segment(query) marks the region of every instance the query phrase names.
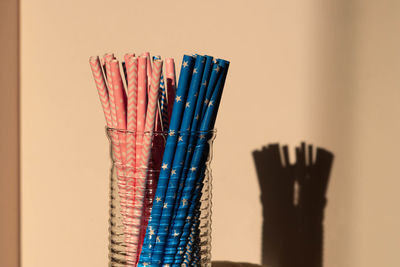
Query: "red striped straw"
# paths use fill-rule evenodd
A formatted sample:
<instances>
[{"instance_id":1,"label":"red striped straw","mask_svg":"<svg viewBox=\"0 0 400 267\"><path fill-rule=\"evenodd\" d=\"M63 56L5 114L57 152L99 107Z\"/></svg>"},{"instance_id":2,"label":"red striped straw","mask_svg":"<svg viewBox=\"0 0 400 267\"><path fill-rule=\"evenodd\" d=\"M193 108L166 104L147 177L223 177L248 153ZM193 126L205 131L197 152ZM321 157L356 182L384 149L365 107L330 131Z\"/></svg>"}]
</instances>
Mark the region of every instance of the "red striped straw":
<instances>
[{"instance_id":1,"label":"red striped straw","mask_svg":"<svg viewBox=\"0 0 400 267\"><path fill-rule=\"evenodd\" d=\"M90 57L90 63L95 80L97 88L99 92L100 99L105 113L107 126L111 128L116 128L117 124L116 113L114 99L114 94L112 89L112 84L111 75L107 75L108 80L109 78L108 87L108 93L106 82L102 73L100 61L99 61L98 57ZM125 191L125 183L121 181L121 177L123 177L123 173L120 168L116 169L118 180L119 193L121 200L122 215L124 213L125 203L124 199ZM118 136L114 134L111 134L112 142L112 148L115 159L117 162L121 162L121 153L118 138ZM111 54L107 54L103 57L106 64L107 72L109 74L111 73L111 67L110 62L114 56Z\"/></svg>"},{"instance_id":2,"label":"red striped straw","mask_svg":"<svg viewBox=\"0 0 400 267\"><path fill-rule=\"evenodd\" d=\"M117 120L117 125L118 129L125 130L126 130L126 95L123 84L121 76L119 64L118 60L113 59L110 63L111 71L112 86L112 90L114 94L114 102L116 110Z\"/></svg>"},{"instance_id":3,"label":"red striped straw","mask_svg":"<svg viewBox=\"0 0 400 267\"><path fill-rule=\"evenodd\" d=\"M152 72L151 84L150 89L148 100L149 100L147 110L146 117L145 132L149 134L144 135L143 145L141 157L141 169L140 167L137 183L137 190L135 193L135 204L139 205L143 207L143 203L145 192L143 189L146 187L147 168L149 164L151 153L153 135L150 133L153 132L155 127L155 120L158 102L161 73L163 61L161 60L155 60ZM147 218L142 218L141 228L141 237L139 243L139 252L137 255L137 260L139 260L141 245L146 229L147 225Z\"/></svg>"},{"instance_id":4,"label":"red striped straw","mask_svg":"<svg viewBox=\"0 0 400 267\"><path fill-rule=\"evenodd\" d=\"M126 65L131 57L135 57L135 54L133 53L127 53L124 55L124 60Z\"/></svg>"},{"instance_id":5,"label":"red striped straw","mask_svg":"<svg viewBox=\"0 0 400 267\"><path fill-rule=\"evenodd\" d=\"M145 52L141 55L146 58L146 62L147 66L146 71L147 69L147 76L148 80L151 80L152 74L152 66L151 61L150 54L149 52ZM147 89L149 93L150 87L150 82Z\"/></svg>"},{"instance_id":6,"label":"red striped straw","mask_svg":"<svg viewBox=\"0 0 400 267\"><path fill-rule=\"evenodd\" d=\"M104 54L104 60L106 68L106 75L108 86L109 98L111 111L112 121L113 122L112 126L113 128L117 128L117 123L116 108L114 100L114 94L112 86L111 71L111 67L110 63L114 58L113 54L108 53L110 54Z\"/></svg>"},{"instance_id":7,"label":"red striped straw","mask_svg":"<svg viewBox=\"0 0 400 267\"><path fill-rule=\"evenodd\" d=\"M112 87L110 91L110 103L114 103L115 107L116 119L116 128L122 130L126 130L126 96L121 77L119 63L117 60L114 59L110 61L106 61L106 69L108 68L109 77L111 78L111 83ZM126 213L126 177L124 169L117 165L118 177L118 182L120 189L121 204L122 214L125 215ZM126 140L124 134L118 133L116 136L116 140L118 145L119 151L118 156L116 159L118 163L124 165L126 162Z\"/></svg>"},{"instance_id":8,"label":"red striped straw","mask_svg":"<svg viewBox=\"0 0 400 267\"><path fill-rule=\"evenodd\" d=\"M112 122L111 111L109 103L109 99L106 85L101 66L100 61L98 57L90 57L89 61L95 82L98 92L100 100L103 110L105 117L106 123L108 127L112 127Z\"/></svg>"},{"instance_id":9,"label":"red striped straw","mask_svg":"<svg viewBox=\"0 0 400 267\"><path fill-rule=\"evenodd\" d=\"M170 120L172 113L173 105L175 100L176 82L175 66L174 59L172 58L167 58L166 61L166 78L167 98L167 107L169 119ZM169 129L165 129L163 130L167 130Z\"/></svg>"},{"instance_id":10,"label":"red striped straw","mask_svg":"<svg viewBox=\"0 0 400 267\"><path fill-rule=\"evenodd\" d=\"M137 105L137 127L136 148L136 168L140 167L141 160L140 157L144 132L146 114L147 98L147 75L146 73L147 61L145 57L138 57L138 82Z\"/></svg>"},{"instance_id":11,"label":"red striped straw","mask_svg":"<svg viewBox=\"0 0 400 267\"><path fill-rule=\"evenodd\" d=\"M129 170L127 176L127 208L130 209L133 207L133 203L134 195L133 197L134 179L134 170L136 163L136 136L135 132L137 127L137 122L136 118L137 114L137 99L138 77L138 58L130 56L132 57L127 58L126 65L128 83L127 98L128 102L127 103L127 130L129 131L127 135L127 163L129 166ZM129 215L132 212L127 211Z\"/></svg>"},{"instance_id":12,"label":"red striped straw","mask_svg":"<svg viewBox=\"0 0 400 267\"><path fill-rule=\"evenodd\" d=\"M132 206L129 224L129 228L125 225L128 229L125 240L127 245L126 252L126 258L128 266L135 266L136 262L139 237L140 232L141 214L142 205L136 202L137 174L138 174L136 169L141 167L141 154L146 116L147 96L147 58L142 56L137 59L137 77L138 82L137 89L137 98L136 121L136 135L135 158L135 171L133 180L134 184L133 192L130 196L131 198L129 201Z\"/></svg>"}]
</instances>

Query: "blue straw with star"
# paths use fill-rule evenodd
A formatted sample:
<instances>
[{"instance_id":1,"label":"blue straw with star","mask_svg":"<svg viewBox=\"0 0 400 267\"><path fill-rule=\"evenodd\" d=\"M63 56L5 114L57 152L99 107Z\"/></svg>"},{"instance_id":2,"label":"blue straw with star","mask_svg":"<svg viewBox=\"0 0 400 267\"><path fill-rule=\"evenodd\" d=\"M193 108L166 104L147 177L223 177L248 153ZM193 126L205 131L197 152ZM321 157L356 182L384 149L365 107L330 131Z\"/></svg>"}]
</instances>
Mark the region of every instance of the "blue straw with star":
<instances>
[{"instance_id":1,"label":"blue straw with star","mask_svg":"<svg viewBox=\"0 0 400 267\"><path fill-rule=\"evenodd\" d=\"M213 64L213 69L209 84L215 87L219 77L219 74L221 74L221 65L220 65L218 60L216 60L214 66ZM212 90L207 90L203 106L200 117L202 121L204 118L207 106L209 102L213 92Z\"/></svg>"},{"instance_id":2,"label":"blue straw with star","mask_svg":"<svg viewBox=\"0 0 400 267\"><path fill-rule=\"evenodd\" d=\"M217 72L222 71L222 75L219 76L217 84L207 105L203 120L202 121L200 127L200 133L190 165L191 167L184 185L181 199L179 202L179 206L174 223L171 227L170 231L180 237L182 233L187 216L193 217L193 214L188 213L189 208L191 203L187 202L193 198L193 191L198 178L202 177L201 168L206 162L209 150L209 146L207 143L215 136L211 130L214 128L215 118L217 114L228 69L230 63L222 59L216 67L220 67ZM175 248L175 254L178 252ZM176 261L175 264L179 264Z\"/></svg>"},{"instance_id":3,"label":"blue straw with star","mask_svg":"<svg viewBox=\"0 0 400 267\"><path fill-rule=\"evenodd\" d=\"M141 266L145 266L150 265L152 257L152 252L155 244L159 239L157 235L160 225L160 219L164 205L164 201L171 170L171 166L174 156L178 137L176 133L180 129L182 116L185 106L188 89L191 80L191 76L193 71L194 59L192 56L184 55L182 62L181 70L176 95L174 106L172 113L168 135L165 148L158 182L152 209L143 244L138 265Z\"/></svg>"},{"instance_id":4,"label":"blue straw with star","mask_svg":"<svg viewBox=\"0 0 400 267\"><path fill-rule=\"evenodd\" d=\"M189 260L192 256L192 251L195 235L196 237L196 226L199 226L194 222L199 222L198 220L200 213L200 203L199 199L201 195L203 184L199 179L195 188L192 195L192 199L190 201L190 206L187 214L195 214L192 216L187 216L180 240L180 242L177 248L177 252L175 256L175 262L181 263L183 260L183 264L189 257ZM206 169L206 165L204 164L200 173L204 175Z\"/></svg>"},{"instance_id":5,"label":"blue straw with star","mask_svg":"<svg viewBox=\"0 0 400 267\"><path fill-rule=\"evenodd\" d=\"M184 166L184 162L187 151L188 141L190 134L190 129L192 122L198 95L201 84L205 61L205 57L203 56L197 55L194 68L191 82L185 106L180 132L172 166L171 174L164 202L164 207L160 221L160 227L157 238L161 241L156 243L153 251L152 262L155 264L161 260L164 264L172 263L175 254L170 255L168 251L164 251L169 235L168 229L172 218L176 196L178 191L177 190L181 181L181 174Z\"/></svg>"},{"instance_id":6,"label":"blue straw with star","mask_svg":"<svg viewBox=\"0 0 400 267\"><path fill-rule=\"evenodd\" d=\"M213 57L209 56L206 56L201 86L199 92L197 99L196 108L194 113L194 117L192 122L189 140L188 147L185 160L185 166L181 176L185 179L193 153L193 147L195 144L196 137L199 126L201 112L203 105L205 95L208 88L213 88L214 85L207 87L209 83L209 77L210 79L213 63ZM179 187L179 190L177 196L178 201L180 198L182 193L183 185ZM174 205L174 214L175 216L178 206L178 205Z\"/></svg>"}]
</instances>

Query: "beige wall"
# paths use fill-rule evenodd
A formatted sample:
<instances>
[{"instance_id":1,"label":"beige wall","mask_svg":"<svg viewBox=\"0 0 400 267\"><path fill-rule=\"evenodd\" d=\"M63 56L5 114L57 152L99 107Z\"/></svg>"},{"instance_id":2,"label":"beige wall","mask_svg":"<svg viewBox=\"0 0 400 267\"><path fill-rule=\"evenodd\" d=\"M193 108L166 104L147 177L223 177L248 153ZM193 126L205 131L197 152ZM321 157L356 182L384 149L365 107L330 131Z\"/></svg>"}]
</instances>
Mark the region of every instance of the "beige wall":
<instances>
[{"instance_id":1,"label":"beige wall","mask_svg":"<svg viewBox=\"0 0 400 267\"><path fill-rule=\"evenodd\" d=\"M328 195L329 203L326 213L324 254L326 267L369 267L375 266L396 267L400 264L396 251L400 244L398 227L400 220L396 204L400 199L397 194L398 176L396 160L400 130L396 119L400 113L398 72L399 66L399 4L395 1L332 1L178 1L158 2L126 0L122 1L72 1L21 0L22 44L21 61L22 161L22 267L107 266L107 203L109 158L102 113L87 61L90 55L113 51L119 55L127 51L141 52L145 50L180 60L183 53L207 53L232 61L217 125L219 133L216 141L213 170L214 178L213 259L238 261L259 262L261 257L261 210L258 185L251 155L252 151L271 141L294 145L304 140L331 150L336 155Z\"/></svg>"},{"instance_id":2,"label":"beige wall","mask_svg":"<svg viewBox=\"0 0 400 267\"><path fill-rule=\"evenodd\" d=\"M0 135L0 266L9 267L15 267L19 266L19 128L19 103L18 99L19 93L19 64L18 18L18 1L14 0L1 0L0 5L0 57L2 60L0 66L0 122L1 126Z\"/></svg>"}]
</instances>

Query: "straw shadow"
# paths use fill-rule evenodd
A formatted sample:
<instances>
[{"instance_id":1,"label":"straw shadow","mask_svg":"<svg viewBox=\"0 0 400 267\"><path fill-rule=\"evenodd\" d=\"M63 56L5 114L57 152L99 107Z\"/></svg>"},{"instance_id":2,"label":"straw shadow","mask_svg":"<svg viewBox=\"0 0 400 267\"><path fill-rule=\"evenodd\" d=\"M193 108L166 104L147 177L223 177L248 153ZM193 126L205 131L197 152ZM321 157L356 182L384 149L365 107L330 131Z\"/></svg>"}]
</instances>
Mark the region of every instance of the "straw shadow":
<instances>
[{"instance_id":1,"label":"straw shadow","mask_svg":"<svg viewBox=\"0 0 400 267\"><path fill-rule=\"evenodd\" d=\"M290 164L287 145L282 147L282 154L280 144L271 144L253 152L253 156L260 185L263 210L262 264L273 267L322 267L323 235L323 229L324 209L326 205L326 194L333 157L333 153L318 147L314 158L312 145L307 146L303 142L300 147L296 147L296 160L294 164Z\"/></svg>"}]
</instances>

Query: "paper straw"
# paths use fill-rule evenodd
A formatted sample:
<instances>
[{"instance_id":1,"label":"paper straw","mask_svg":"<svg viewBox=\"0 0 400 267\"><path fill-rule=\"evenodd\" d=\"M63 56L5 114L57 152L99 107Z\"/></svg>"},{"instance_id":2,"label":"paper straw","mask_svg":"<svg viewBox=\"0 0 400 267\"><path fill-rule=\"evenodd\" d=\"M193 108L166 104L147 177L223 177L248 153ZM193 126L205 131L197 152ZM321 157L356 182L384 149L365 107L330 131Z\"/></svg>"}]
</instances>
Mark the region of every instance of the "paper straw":
<instances>
[{"instance_id":1,"label":"paper straw","mask_svg":"<svg viewBox=\"0 0 400 267\"><path fill-rule=\"evenodd\" d=\"M166 88L164 82L164 77L163 72L161 72L160 91L159 106L161 118L162 126L161 130L165 130L164 131L168 130L169 117L168 114L167 94ZM158 57L153 57L153 59L156 59Z\"/></svg>"},{"instance_id":2,"label":"paper straw","mask_svg":"<svg viewBox=\"0 0 400 267\"><path fill-rule=\"evenodd\" d=\"M196 102L196 106L192 122L191 129L191 133L189 139L188 147L185 160L185 166L182 172L181 176L186 177L187 172L189 168L191 157L193 153L193 146L195 145L195 141L197 137L196 134L199 126L200 118L201 111L203 107L204 97L206 93L209 80L212 70L213 62L213 58L207 55L205 59L206 60L204 68L203 75L200 88ZM184 186L180 186L178 191L177 198L179 200L181 196L183 187ZM174 207L174 214L176 214L177 206L176 204ZM212 84L209 90L213 90Z\"/></svg>"},{"instance_id":3,"label":"paper straw","mask_svg":"<svg viewBox=\"0 0 400 267\"><path fill-rule=\"evenodd\" d=\"M112 90L114 94L114 101L116 109L117 121L117 125L119 129L127 130L126 129L126 94L124 89L122 80L120 72L119 63L117 60L112 60L110 63L111 70L112 86Z\"/></svg>"},{"instance_id":4,"label":"paper straw","mask_svg":"<svg viewBox=\"0 0 400 267\"><path fill-rule=\"evenodd\" d=\"M137 125L136 117L137 115L137 97L138 75L138 68L137 70L138 63L138 59L132 56L127 58L126 64L127 68L128 85L127 96L127 130L130 132L127 132L127 163L129 167L129 171L127 175L127 207L130 208L133 206L133 194L134 180L133 178L134 174L134 170L136 163L136 135L135 133Z\"/></svg>"},{"instance_id":5,"label":"paper straw","mask_svg":"<svg viewBox=\"0 0 400 267\"><path fill-rule=\"evenodd\" d=\"M113 124L113 128L117 128L117 121L116 108L113 88L112 84L111 71L111 63L110 65L111 59L112 61L114 57L113 54L106 54L104 57L105 64L106 68L106 75L108 86L109 99L110 103L111 113Z\"/></svg>"},{"instance_id":6,"label":"paper straw","mask_svg":"<svg viewBox=\"0 0 400 267\"><path fill-rule=\"evenodd\" d=\"M213 65L213 69L211 77L209 82L211 87L214 88L217 82L221 72L221 65L216 62L217 63ZM203 120L206 110L206 108L208 105L213 92L212 90L207 90L203 106L201 116L200 115L201 120Z\"/></svg>"},{"instance_id":7,"label":"paper straw","mask_svg":"<svg viewBox=\"0 0 400 267\"><path fill-rule=\"evenodd\" d=\"M175 96L176 86L176 81L175 66L174 59L172 58L167 58L166 61L166 82L167 100L167 104L168 124L169 124L172 113Z\"/></svg>"},{"instance_id":8,"label":"paper straw","mask_svg":"<svg viewBox=\"0 0 400 267\"><path fill-rule=\"evenodd\" d=\"M147 95L147 61L145 57L138 57L138 90L137 99L138 97L137 104L137 127L136 148L136 166L139 167L141 163L141 154L143 138L145 123L146 117Z\"/></svg>"},{"instance_id":9,"label":"paper straw","mask_svg":"<svg viewBox=\"0 0 400 267\"><path fill-rule=\"evenodd\" d=\"M173 110L170 123L169 131L163 157L162 165L160 173L150 219L147 227L142 249L140 256L139 266L144 266L152 264L152 251L157 239L157 234L161 215L164 204L165 195L171 170L171 166L175 151L177 139L177 131L180 129L182 112L185 106L186 98L193 68L193 64L194 58L190 56L186 55L183 58L180 77Z\"/></svg>"},{"instance_id":10,"label":"paper straw","mask_svg":"<svg viewBox=\"0 0 400 267\"><path fill-rule=\"evenodd\" d=\"M136 55L132 53L126 53L124 56L124 61L122 62L122 66L125 80L127 84L126 85L126 89L128 85L128 81L127 66L126 68L127 62L128 62L130 57L134 57Z\"/></svg>"},{"instance_id":11,"label":"paper straw","mask_svg":"<svg viewBox=\"0 0 400 267\"><path fill-rule=\"evenodd\" d=\"M184 165L185 155L186 155L190 129L197 101L197 97L200 89L205 62L205 57L201 56L196 56L195 67L194 67L190 86L186 102L177 146L172 166L171 176L169 180L166 196L164 201L164 205L168 205L163 209L160 224L161 225L169 226L171 221L174 209L176 196L181 180L181 175ZM158 235L160 242L156 243L153 252L153 260L163 260L163 264L172 264L174 253L173 255L169 254L168 245L164 255L164 249L168 241L174 240L178 241L176 233L168 232L165 227L161 227L158 232ZM171 239L167 235L173 235Z\"/></svg>"},{"instance_id":12,"label":"paper straw","mask_svg":"<svg viewBox=\"0 0 400 267\"><path fill-rule=\"evenodd\" d=\"M215 83L207 87L211 73L215 76L218 76L219 73L212 71L213 67L213 58L209 56L206 56L206 61L204 69L202 81L197 100L196 108L194 114L194 118L192 122L191 131L185 162L185 166L182 173L182 177L185 178L187 175L188 170L189 172L190 163L198 136L197 132L198 132L200 124L200 117L201 111L203 107L204 99L207 90L213 91ZM179 243L177 256L184 257L183 253L179 255L179 251L183 251L186 246L186 239L189 237L182 235L186 232L184 231L189 232L190 229L188 229L190 222L186 222L185 227L187 228L182 231L181 241ZM177 195L177 203L181 198L182 193L183 189L183 186L179 186L179 191ZM173 225L179 205L175 204L174 216L171 224ZM185 242L182 242L182 239L185 239Z\"/></svg>"},{"instance_id":13,"label":"paper straw","mask_svg":"<svg viewBox=\"0 0 400 267\"><path fill-rule=\"evenodd\" d=\"M155 123L155 131L161 131L163 130L162 121L162 109L163 107L161 106L162 96L162 91L165 90L163 72L161 68L160 88L159 93L159 100L157 104L157 111ZM159 59L157 60L161 60L161 57L159 56L153 56L153 61Z\"/></svg>"},{"instance_id":14,"label":"paper straw","mask_svg":"<svg viewBox=\"0 0 400 267\"><path fill-rule=\"evenodd\" d=\"M218 71L222 70L223 74L219 78L216 86L206 109L205 115L201 123L200 130L203 134L200 134L192 159L190 166L190 171L184 185L182 196L179 202L179 206L173 226L172 224L169 232L177 233L176 237L181 236L185 221L188 216L193 216L193 214L188 214L188 210L190 206L188 202L192 197L192 193L198 176L201 175L199 168L205 164L206 154L203 152L208 151L208 147L207 143L213 135L209 131L213 129L215 121L215 117L217 113L222 94L224 84L229 64L227 61L220 61L221 67ZM176 244L172 240L170 244Z\"/></svg>"},{"instance_id":15,"label":"paper straw","mask_svg":"<svg viewBox=\"0 0 400 267\"><path fill-rule=\"evenodd\" d=\"M136 188L135 205L139 207L143 207L144 194L144 190L146 186L146 176L150 158L153 136L152 132L153 132L155 126L155 122L156 112L159 94L160 79L162 66L162 60L156 60L153 67L152 72L152 77L150 87L146 117L145 131L146 133L143 138L143 146L142 150L141 157L142 162L139 170L140 174L138 178ZM147 224L147 220L144 218L142 218L142 232L144 232L146 228Z\"/></svg>"},{"instance_id":16,"label":"paper straw","mask_svg":"<svg viewBox=\"0 0 400 267\"><path fill-rule=\"evenodd\" d=\"M133 265L136 258L135 252L137 248L135 245L135 237L137 236L138 228L136 224L138 220L135 220L134 195L134 182L136 154L136 138L135 134L136 128L137 89L138 82L137 73L137 68L138 62L137 58L128 55L126 57L126 71L128 88L127 86L127 131L125 136L126 138L127 146L126 159L127 163L126 186L126 217L124 217L125 234L126 252L126 259L129 264Z\"/></svg>"},{"instance_id":17,"label":"paper straw","mask_svg":"<svg viewBox=\"0 0 400 267\"><path fill-rule=\"evenodd\" d=\"M207 107L208 101L204 101L205 94L211 96L215 88L217 80L221 73L220 71L215 71L214 65L212 59L212 57L208 57L207 59L205 72L204 73L202 83L196 105L195 116L192 123L192 132L188 150L187 157L185 161L185 169L184 167L183 177L186 177L187 171L188 171L192 155L193 155L193 148L197 141L198 135L197 130L198 132L200 126L201 118L200 114L201 114L204 107ZM178 194L178 199L180 199L182 192L182 187ZM210 80L207 79L210 77ZM175 212L176 215L176 209Z\"/></svg>"},{"instance_id":18,"label":"paper straw","mask_svg":"<svg viewBox=\"0 0 400 267\"><path fill-rule=\"evenodd\" d=\"M108 89L110 109L111 111L112 125L110 126L114 129L118 127L117 122L117 118L115 101L114 92L112 84L111 67L111 62L114 58L114 54L108 53L104 55L103 59L105 63L106 74ZM126 185L124 177L124 173L120 167L116 167L116 171L118 180L119 195L121 200L121 212L123 216L125 216L126 210L126 201L125 199ZM112 149L115 160L115 162L120 163L122 162L121 148L119 140L119 136L113 131L111 131Z\"/></svg>"},{"instance_id":19,"label":"paper straw","mask_svg":"<svg viewBox=\"0 0 400 267\"><path fill-rule=\"evenodd\" d=\"M142 57L146 58L146 66L147 76L148 80L150 80L152 75L152 69L150 53L149 52L145 52L141 54L141 58ZM149 92L150 88L150 84L148 84L148 87L147 89Z\"/></svg>"},{"instance_id":20,"label":"paper straw","mask_svg":"<svg viewBox=\"0 0 400 267\"><path fill-rule=\"evenodd\" d=\"M111 109L110 108L109 99L106 85L104 77L102 71L100 61L98 57L90 57L89 61L97 89L99 96L100 101L102 106L106 122L107 127L112 127Z\"/></svg>"},{"instance_id":21,"label":"paper straw","mask_svg":"<svg viewBox=\"0 0 400 267\"><path fill-rule=\"evenodd\" d=\"M193 244L195 236L195 230L197 229L196 224L199 217L201 204L199 201L201 196L201 192L203 187L203 183L199 179L193 192L191 200L189 205L188 214L195 214L191 216L187 216L180 240L180 242L177 248L177 252L175 256L175 262L181 263L183 259L185 261L192 257L191 251L192 253L191 248L193 248ZM203 165L200 174L203 175L206 169L206 165Z\"/></svg>"},{"instance_id":22,"label":"paper straw","mask_svg":"<svg viewBox=\"0 0 400 267\"><path fill-rule=\"evenodd\" d=\"M114 59L110 61L106 61L106 66L108 69L109 77L111 78L110 85L111 83L111 88L110 92L112 92L116 115L116 128L122 130L126 130L126 93L123 84L121 76L120 68L118 60ZM118 148L118 152L116 154L116 165L119 189L119 193L121 200L121 213L123 216L123 221L125 234L125 239L129 239L129 225L127 222L127 211L126 207L127 203L126 198L126 171L125 167L126 161L126 152L127 148L126 143L126 137L124 133L120 132L113 132L113 141L117 141L117 145L113 148Z\"/></svg>"}]
</instances>

